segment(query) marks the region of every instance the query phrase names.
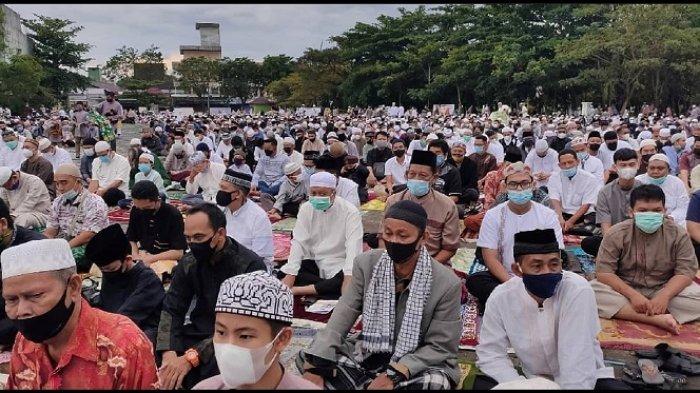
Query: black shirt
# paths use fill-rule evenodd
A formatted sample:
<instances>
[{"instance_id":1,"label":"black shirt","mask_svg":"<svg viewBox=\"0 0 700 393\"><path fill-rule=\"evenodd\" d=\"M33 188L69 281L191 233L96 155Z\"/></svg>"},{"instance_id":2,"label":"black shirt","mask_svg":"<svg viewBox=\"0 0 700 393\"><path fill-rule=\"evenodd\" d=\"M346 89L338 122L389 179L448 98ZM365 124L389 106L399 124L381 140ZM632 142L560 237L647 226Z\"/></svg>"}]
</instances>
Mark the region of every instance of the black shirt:
<instances>
[{"instance_id":1,"label":"black shirt","mask_svg":"<svg viewBox=\"0 0 700 393\"><path fill-rule=\"evenodd\" d=\"M393 151L389 148L385 148L381 149L376 147L368 151L367 156L366 162L368 167L371 167L377 180L382 180L385 176L385 164L393 155Z\"/></svg>"},{"instance_id":2,"label":"black shirt","mask_svg":"<svg viewBox=\"0 0 700 393\"><path fill-rule=\"evenodd\" d=\"M140 247L151 254L158 254L170 250L187 250L187 245L184 233L184 223L182 215L176 208L166 203L162 203L160 208L153 216L149 217L139 209L133 208L130 213L130 217L129 226L127 230L127 236L129 241L140 243Z\"/></svg>"},{"instance_id":3,"label":"black shirt","mask_svg":"<svg viewBox=\"0 0 700 393\"><path fill-rule=\"evenodd\" d=\"M446 162L443 166L438 169L439 178L437 179L433 188L438 191L448 196L462 196L462 185L459 170L451 164Z\"/></svg>"}]
</instances>

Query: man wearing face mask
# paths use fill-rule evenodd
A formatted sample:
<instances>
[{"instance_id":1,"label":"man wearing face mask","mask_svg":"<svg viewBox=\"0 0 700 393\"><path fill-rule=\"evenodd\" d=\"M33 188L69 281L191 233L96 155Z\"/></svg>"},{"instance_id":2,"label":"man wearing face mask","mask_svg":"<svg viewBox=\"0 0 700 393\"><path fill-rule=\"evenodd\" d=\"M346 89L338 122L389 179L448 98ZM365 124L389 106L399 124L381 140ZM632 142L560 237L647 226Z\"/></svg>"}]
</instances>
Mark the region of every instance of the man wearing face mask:
<instances>
[{"instance_id":1,"label":"man wearing face mask","mask_svg":"<svg viewBox=\"0 0 700 393\"><path fill-rule=\"evenodd\" d=\"M4 143L0 143L0 166L5 166L10 168L13 170L19 170L24 160L26 159L19 144L24 142L24 137L18 137L11 128L6 128L2 133L2 139Z\"/></svg>"},{"instance_id":2,"label":"man wearing face mask","mask_svg":"<svg viewBox=\"0 0 700 393\"><path fill-rule=\"evenodd\" d=\"M692 281L698 269L698 263L691 240L684 228L680 228L674 221L664 217L666 212L664 191L654 184L640 185L631 192L630 202L632 219L619 223L611 228L603 239L596 260L596 279L590 282L596 294L599 315L603 318L613 318L651 324L678 335L680 325L700 319L700 286Z\"/></svg>"},{"instance_id":3,"label":"man wearing face mask","mask_svg":"<svg viewBox=\"0 0 700 393\"><path fill-rule=\"evenodd\" d=\"M272 210L267 212L270 219L280 220L283 217L296 217L298 213L300 205L307 199L307 187L304 181L302 166L290 161L284 166L286 181L281 184L280 191L276 197Z\"/></svg>"},{"instance_id":4,"label":"man wearing face mask","mask_svg":"<svg viewBox=\"0 0 700 393\"><path fill-rule=\"evenodd\" d=\"M219 183L226 169L225 165L210 162L206 157L203 152L199 151L190 157L189 162L191 169L190 173L186 181L185 189L187 193L181 200L184 203L192 206L205 202L213 202L219 189Z\"/></svg>"},{"instance_id":5,"label":"man wearing face mask","mask_svg":"<svg viewBox=\"0 0 700 393\"><path fill-rule=\"evenodd\" d=\"M218 206L208 203L204 203L190 209L185 220L184 233L190 250L173 269L173 278L163 303L155 351L162 352L163 363L158 371L162 389L171 389L183 387L189 389L201 380L215 375L217 367L213 352L212 337L214 332L215 314L214 309L219 289L224 280L230 277L259 270L266 270L264 260L226 235L226 217Z\"/></svg>"},{"instance_id":6,"label":"man wearing face mask","mask_svg":"<svg viewBox=\"0 0 700 393\"><path fill-rule=\"evenodd\" d=\"M611 168L614 164L613 157L615 151L622 148L632 148L632 146L626 141L618 139L618 134L614 131L608 131L603 134L603 138L604 144L600 146L599 153L599 158L602 162L604 167L607 171L611 172Z\"/></svg>"},{"instance_id":7,"label":"man wearing face mask","mask_svg":"<svg viewBox=\"0 0 700 393\"><path fill-rule=\"evenodd\" d=\"M39 143L36 139L26 139L24 143L23 152L26 159L21 165L20 171L26 173L36 176L43 180L49 192L51 198L55 197L56 193L54 181L54 169L50 162L49 162L38 153Z\"/></svg>"},{"instance_id":8,"label":"man wearing face mask","mask_svg":"<svg viewBox=\"0 0 700 393\"><path fill-rule=\"evenodd\" d=\"M287 263L280 269L279 278L297 295L309 295L329 299L336 299L347 290L351 280L353 262L356 256L362 252L362 240L363 234L361 217L358 209L341 197L336 195L337 178L329 172L320 172L310 176L309 187L309 202L302 204L293 230L291 248Z\"/></svg>"},{"instance_id":9,"label":"man wearing face mask","mask_svg":"<svg viewBox=\"0 0 700 393\"><path fill-rule=\"evenodd\" d=\"M182 186L182 184L177 184L186 180L190 173L189 166L189 159L191 155L182 143L182 135L178 136L176 131L175 140L166 158L164 165L165 170L166 170L173 182L169 188L179 187L175 184Z\"/></svg>"},{"instance_id":10,"label":"man wearing face mask","mask_svg":"<svg viewBox=\"0 0 700 393\"><path fill-rule=\"evenodd\" d=\"M61 238L68 241L77 264L78 272L84 273L89 271L91 263L84 258L86 245L95 234L109 225L107 214L108 208L102 198L86 190L83 185L80 172L74 163L60 165L54 175L55 181L59 195L53 202L44 235L49 238Z\"/></svg>"},{"instance_id":11,"label":"man wearing face mask","mask_svg":"<svg viewBox=\"0 0 700 393\"><path fill-rule=\"evenodd\" d=\"M460 324L459 310L460 282L453 272L431 257L425 245L428 239L427 228L429 217L425 210L415 202L404 200L392 205L385 213L382 235L386 250L378 249L359 255L354 262L352 285L336 306L326 327L317 334L309 348L300 352L296 363L305 378L326 389L355 390L391 389L402 390L442 390L454 388L459 380L457 359ZM363 323L363 334L359 337L347 334L361 314Z\"/></svg>"},{"instance_id":12,"label":"man wearing face mask","mask_svg":"<svg viewBox=\"0 0 700 393\"><path fill-rule=\"evenodd\" d=\"M262 272L254 272L229 278L221 285L215 306L216 322L213 343L215 355L220 373L197 384L193 390L230 389L255 390L259 389L276 390L319 390L318 386L286 370L280 360L281 354L291 342L293 331L291 327L293 315L293 296L290 289L277 279Z\"/></svg>"},{"instance_id":13,"label":"man wearing face mask","mask_svg":"<svg viewBox=\"0 0 700 393\"><path fill-rule=\"evenodd\" d=\"M359 185L354 181L346 177L339 176L340 171L346 162L332 157L327 152L322 155L317 157L314 161L316 173L321 172L326 172L332 174L336 179L335 195L339 196L359 209L361 204L359 197ZM304 181L309 189L310 176L304 179Z\"/></svg>"},{"instance_id":14,"label":"man wearing face mask","mask_svg":"<svg viewBox=\"0 0 700 393\"><path fill-rule=\"evenodd\" d=\"M224 211L227 223L226 227L228 236L232 238L241 245L263 258L270 271L273 267L274 249L272 227L265 211L256 203L248 199L251 186L252 176L227 169L220 182L220 189L216 196L216 202Z\"/></svg>"},{"instance_id":15,"label":"man wearing face mask","mask_svg":"<svg viewBox=\"0 0 700 393\"><path fill-rule=\"evenodd\" d=\"M287 154L277 152L277 140L274 138L267 138L263 144L264 156L260 158L253 173L252 191L257 191L274 196L278 194L281 184L284 180L284 165L291 160Z\"/></svg>"},{"instance_id":16,"label":"man wearing face mask","mask_svg":"<svg viewBox=\"0 0 700 393\"><path fill-rule=\"evenodd\" d=\"M93 162L92 169L92 178L88 190L100 196L104 196L106 191L113 188L119 190L124 193L127 193L131 167L127 158L116 153L106 141L98 141L95 146L95 150L96 158Z\"/></svg>"},{"instance_id":17,"label":"man wearing face mask","mask_svg":"<svg viewBox=\"0 0 700 393\"><path fill-rule=\"evenodd\" d=\"M385 163L386 183L386 189L391 193L403 190L406 183L405 175L410 163L410 158L406 154L405 142L400 139L394 139L392 142L392 151L395 156L391 158Z\"/></svg>"},{"instance_id":18,"label":"man wearing face mask","mask_svg":"<svg viewBox=\"0 0 700 393\"><path fill-rule=\"evenodd\" d=\"M295 162L302 166L304 157L303 154L295 150L295 140L291 137L285 137L283 141L283 150L286 155L289 156L291 162Z\"/></svg>"},{"instance_id":19,"label":"man wearing face mask","mask_svg":"<svg viewBox=\"0 0 700 393\"><path fill-rule=\"evenodd\" d=\"M550 148L546 140L547 139L538 139L535 143L535 149L531 150L525 159L524 163L530 167L534 178L536 187L541 187L546 186L552 174L557 167L558 160L556 151Z\"/></svg>"},{"instance_id":20,"label":"man wearing face mask","mask_svg":"<svg viewBox=\"0 0 700 393\"><path fill-rule=\"evenodd\" d=\"M508 197L508 202L496 205L487 211L481 224L477 244L477 256L487 270L468 275L467 284L468 291L479 300L479 311L483 313L487 300L497 286L510 280L513 276L512 266L515 261L512 251L513 245L513 237L517 232L545 228L554 228L559 245L564 248L562 231L558 224L556 213L551 209L539 203L532 202L533 192L533 178L529 167L521 162L516 162L506 167L503 174Z\"/></svg>"},{"instance_id":21,"label":"man wearing face mask","mask_svg":"<svg viewBox=\"0 0 700 393\"><path fill-rule=\"evenodd\" d=\"M679 132L674 134L670 137L671 146L664 146L661 151L669 158L669 162L670 168L669 174L677 177L679 170L679 164L680 158L686 143L686 138L683 132Z\"/></svg>"},{"instance_id":22,"label":"man wearing face mask","mask_svg":"<svg viewBox=\"0 0 700 393\"><path fill-rule=\"evenodd\" d=\"M309 177L316 172L315 161L320 155L319 151L308 150L304 154L304 158L302 170L302 175L304 182L308 182Z\"/></svg>"},{"instance_id":23,"label":"man wearing face mask","mask_svg":"<svg viewBox=\"0 0 700 393\"><path fill-rule=\"evenodd\" d=\"M0 167L0 199L4 200L8 206L15 221L18 225L28 228L39 229L45 227L48 218L51 210L51 203L49 193L43 181L36 176L17 171L13 171L7 167Z\"/></svg>"},{"instance_id":24,"label":"man wearing face mask","mask_svg":"<svg viewBox=\"0 0 700 393\"><path fill-rule=\"evenodd\" d=\"M644 184L651 184L659 186L663 190L665 197L665 207L667 215L680 226L684 227L686 214L690 199L685 187L680 179L674 176L669 175L670 166L668 157L660 153L650 157L646 174L639 175L635 178Z\"/></svg>"},{"instance_id":25,"label":"man wearing face mask","mask_svg":"<svg viewBox=\"0 0 700 393\"><path fill-rule=\"evenodd\" d=\"M596 310L596 299L587 281L575 273L563 270L561 256L564 249L552 228L517 232L514 236L512 270L516 276L494 290L486 306L476 353L478 358L477 365L486 376L476 378L474 389L489 389L497 384L545 376L555 382L563 389L630 389L624 383L615 380L614 370L604 364L603 354L597 336L601 329ZM507 352L507 347L512 347L521 361L524 377L518 374Z\"/></svg>"},{"instance_id":26,"label":"man wearing face mask","mask_svg":"<svg viewBox=\"0 0 700 393\"><path fill-rule=\"evenodd\" d=\"M325 146L322 140L318 139L316 131L310 128L306 133L307 137L304 141L301 148L301 153L304 154L309 150L322 152L325 148Z\"/></svg>"},{"instance_id":27,"label":"man wearing face mask","mask_svg":"<svg viewBox=\"0 0 700 393\"><path fill-rule=\"evenodd\" d=\"M639 143L640 149L639 151L640 155L640 165L638 175L646 173L648 168L649 160L653 155L658 153L658 147L656 142L652 139L645 139Z\"/></svg>"},{"instance_id":28,"label":"man wearing face mask","mask_svg":"<svg viewBox=\"0 0 700 393\"><path fill-rule=\"evenodd\" d=\"M581 137L577 137L572 140L570 145L572 150L574 150L580 162L579 165L579 169L589 172L603 183L605 171L602 162L597 158L592 156L588 153L585 140Z\"/></svg>"},{"instance_id":29,"label":"man wearing face mask","mask_svg":"<svg viewBox=\"0 0 700 393\"><path fill-rule=\"evenodd\" d=\"M429 151L415 150L411 158L409 168L406 174L407 184L407 189L392 195L387 199L385 212L392 205L402 200L408 200L418 203L428 213L428 218L426 247L431 256L441 263L448 264L458 248L460 240L459 215L456 205L449 197L439 192L433 191L432 186L438 177L435 154Z\"/></svg>"},{"instance_id":30,"label":"man wearing face mask","mask_svg":"<svg viewBox=\"0 0 700 393\"><path fill-rule=\"evenodd\" d=\"M449 154L449 146L446 141L438 139L430 142L427 149L436 155L437 174L438 178L433 186L434 189L450 197L455 203L459 203L462 195L462 189L461 178L458 169L447 161Z\"/></svg>"},{"instance_id":31,"label":"man wearing face mask","mask_svg":"<svg viewBox=\"0 0 700 393\"><path fill-rule=\"evenodd\" d=\"M99 267L102 274L101 288L95 307L111 313L121 314L130 318L146 335L154 346L155 345L158 326L163 301L165 294L162 283L154 271L141 261L133 258L128 240L119 224L113 224L98 232L87 245L85 251L85 259Z\"/></svg>"},{"instance_id":32,"label":"man wearing face mask","mask_svg":"<svg viewBox=\"0 0 700 393\"><path fill-rule=\"evenodd\" d=\"M12 353L7 389L157 389L158 383L152 345L144 333L127 317L102 311L90 306L86 300L81 298L81 278L76 272L76 265L67 242L61 238L32 241L6 250L0 256L2 260L2 272L3 296L6 302L5 309L9 318L13 320L19 331Z\"/></svg>"},{"instance_id":33,"label":"man wearing face mask","mask_svg":"<svg viewBox=\"0 0 700 393\"><path fill-rule=\"evenodd\" d=\"M39 141L38 149L46 160L50 162L53 167L54 171L61 165L68 163L72 163L72 159L69 153L64 149L60 147L53 145L49 139L44 138Z\"/></svg>"},{"instance_id":34,"label":"man wearing face mask","mask_svg":"<svg viewBox=\"0 0 700 393\"><path fill-rule=\"evenodd\" d=\"M366 160L367 167L370 171L370 175L368 181L371 186L384 179L385 175L385 164L389 159L393 157L393 153L388 141L390 136L384 131L381 131L376 133L376 139L374 142L374 148L368 151Z\"/></svg>"},{"instance_id":35,"label":"man wearing face mask","mask_svg":"<svg viewBox=\"0 0 700 393\"><path fill-rule=\"evenodd\" d=\"M349 179L353 182L357 184L357 192L360 204L365 204L368 200L367 180L369 176L369 169L361 163L358 157L354 155L347 155L344 159L342 167L340 171L340 177Z\"/></svg>"},{"instance_id":36,"label":"man wearing face mask","mask_svg":"<svg viewBox=\"0 0 700 393\"><path fill-rule=\"evenodd\" d=\"M147 153L141 153L138 159L138 173L136 173L134 178L134 182L144 181L144 180L153 182L156 186L159 192L165 192L164 182L162 176L154 168L154 155Z\"/></svg>"},{"instance_id":37,"label":"man wearing face mask","mask_svg":"<svg viewBox=\"0 0 700 393\"><path fill-rule=\"evenodd\" d=\"M477 135L474 139L474 153L468 156L468 159L475 163L477 175L479 180L483 179L487 173L495 169L498 164L496 157L489 153L487 151L490 144L488 136L482 135Z\"/></svg>"}]
</instances>

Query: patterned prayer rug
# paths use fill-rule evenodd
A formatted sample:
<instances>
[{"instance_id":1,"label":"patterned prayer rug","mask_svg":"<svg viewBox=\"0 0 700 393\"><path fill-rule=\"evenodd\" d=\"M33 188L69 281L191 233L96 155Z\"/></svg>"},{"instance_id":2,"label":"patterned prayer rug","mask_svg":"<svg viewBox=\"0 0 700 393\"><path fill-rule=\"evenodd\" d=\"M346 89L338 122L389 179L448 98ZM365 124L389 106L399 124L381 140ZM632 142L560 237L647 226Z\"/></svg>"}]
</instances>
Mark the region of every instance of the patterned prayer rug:
<instances>
[{"instance_id":1,"label":"patterned prayer rug","mask_svg":"<svg viewBox=\"0 0 700 393\"><path fill-rule=\"evenodd\" d=\"M288 233L273 232L274 256L274 261L279 262L286 261L289 256L290 251L291 247L291 235Z\"/></svg>"},{"instance_id":2,"label":"patterned prayer rug","mask_svg":"<svg viewBox=\"0 0 700 393\"><path fill-rule=\"evenodd\" d=\"M476 298L470 294L467 294L468 298L466 303L461 305L462 333L461 335L459 349L473 349L478 343L478 333L480 329L481 319L478 315L478 302Z\"/></svg>"},{"instance_id":3,"label":"patterned prayer rug","mask_svg":"<svg viewBox=\"0 0 700 393\"><path fill-rule=\"evenodd\" d=\"M384 202L379 199L374 199L360 206L360 210L365 211L384 211L386 207L386 202Z\"/></svg>"},{"instance_id":4,"label":"patterned prayer rug","mask_svg":"<svg viewBox=\"0 0 700 393\"><path fill-rule=\"evenodd\" d=\"M116 208L116 209L108 212L108 218L111 223L128 223L130 218L130 209L126 209Z\"/></svg>"},{"instance_id":5,"label":"patterned prayer rug","mask_svg":"<svg viewBox=\"0 0 700 393\"><path fill-rule=\"evenodd\" d=\"M646 324L628 321L618 320L612 320L600 318L601 327L602 329L598 336L602 349L609 349L631 350L642 349L650 349L662 342L669 344L670 346L695 355L700 355L700 322L689 323L681 326L680 335L674 335L659 328Z\"/></svg>"},{"instance_id":6,"label":"patterned prayer rug","mask_svg":"<svg viewBox=\"0 0 700 393\"><path fill-rule=\"evenodd\" d=\"M292 232L294 227L296 223L296 218L290 217L283 219L272 224L272 231L275 232Z\"/></svg>"},{"instance_id":7,"label":"patterned prayer rug","mask_svg":"<svg viewBox=\"0 0 700 393\"><path fill-rule=\"evenodd\" d=\"M475 253L475 249L471 248L459 248L454 255L451 260L451 264L453 269L464 273L469 273L474 260Z\"/></svg>"},{"instance_id":8,"label":"patterned prayer rug","mask_svg":"<svg viewBox=\"0 0 700 393\"><path fill-rule=\"evenodd\" d=\"M566 250L574 255L578 259L582 269L585 274L591 274L595 272L595 262L594 258L590 255L584 252L582 248L578 246L567 246Z\"/></svg>"}]
</instances>

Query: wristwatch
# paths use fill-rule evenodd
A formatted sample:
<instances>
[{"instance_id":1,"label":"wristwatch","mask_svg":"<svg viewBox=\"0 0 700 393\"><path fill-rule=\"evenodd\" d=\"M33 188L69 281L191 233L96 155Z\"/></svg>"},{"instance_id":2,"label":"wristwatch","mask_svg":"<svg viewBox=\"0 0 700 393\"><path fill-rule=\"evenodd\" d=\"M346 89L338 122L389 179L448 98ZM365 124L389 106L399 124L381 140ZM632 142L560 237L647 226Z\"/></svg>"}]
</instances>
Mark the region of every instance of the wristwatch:
<instances>
[{"instance_id":1,"label":"wristwatch","mask_svg":"<svg viewBox=\"0 0 700 393\"><path fill-rule=\"evenodd\" d=\"M394 369L393 367L389 366L386 371L387 377L391 380L395 387L401 382L405 381L406 380L406 376L402 373Z\"/></svg>"},{"instance_id":2,"label":"wristwatch","mask_svg":"<svg viewBox=\"0 0 700 393\"><path fill-rule=\"evenodd\" d=\"M186 351L184 355L185 359L186 360L190 363L193 368L194 368L198 367L200 362L199 359L199 355L196 349L192 348L191 348Z\"/></svg>"}]
</instances>

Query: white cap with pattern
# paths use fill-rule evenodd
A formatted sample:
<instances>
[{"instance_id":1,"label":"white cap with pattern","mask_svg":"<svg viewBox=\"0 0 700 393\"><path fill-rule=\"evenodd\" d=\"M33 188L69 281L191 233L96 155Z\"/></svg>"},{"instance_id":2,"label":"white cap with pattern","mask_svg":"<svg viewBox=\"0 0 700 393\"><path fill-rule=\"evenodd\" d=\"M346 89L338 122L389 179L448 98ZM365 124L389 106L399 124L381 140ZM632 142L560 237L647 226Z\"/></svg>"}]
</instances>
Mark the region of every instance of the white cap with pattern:
<instances>
[{"instance_id":1,"label":"white cap with pattern","mask_svg":"<svg viewBox=\"0 0 700 393\"><path fill-rule=\"evenodd\" d=\"M215 312L222 312L256 317L290 323L293 317L293 295L290 289L278 279L263 271L250 272L229 278L223 282L220 288L215 307Z\"/></svg>"},{"instance_id":2,"label":"white cap with pattern","mask_svg":"<svg viewBox=\"0 0 700 393\"><path fill-rule=\"evenodd\" d=\"M0 256L2 275L2 280L20 275L61 270L77 266L68 242L63 239L45 239L31 241L4 250Z\"/></svg>"}]
</instances>

